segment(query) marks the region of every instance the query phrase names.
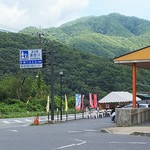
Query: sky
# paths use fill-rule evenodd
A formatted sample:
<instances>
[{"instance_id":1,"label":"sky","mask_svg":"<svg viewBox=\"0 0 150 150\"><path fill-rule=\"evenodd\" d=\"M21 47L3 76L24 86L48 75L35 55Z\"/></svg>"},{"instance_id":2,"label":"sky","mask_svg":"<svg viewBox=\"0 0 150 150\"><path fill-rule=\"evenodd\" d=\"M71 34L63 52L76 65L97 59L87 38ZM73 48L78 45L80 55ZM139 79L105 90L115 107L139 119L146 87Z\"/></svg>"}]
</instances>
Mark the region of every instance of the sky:
<instances>
[{"instance_id":1,"label":"sky","mask_svg":"<svg viewBox=\"0 0 150 150\"><path fill-rule=\"evenodd\" d=\"M40 28L44 28L57 27L67 22L72 21L81 17L90 16L96 16L107 15L111 13L118 13L127 16L134 16L139 18L149 20L150 22L150 9L149 0L0 0L0 28L4 28L5 29L7 28L11 30L18 31L26 27L30 26L34 26Z\"/></svg>"}]
</instances>

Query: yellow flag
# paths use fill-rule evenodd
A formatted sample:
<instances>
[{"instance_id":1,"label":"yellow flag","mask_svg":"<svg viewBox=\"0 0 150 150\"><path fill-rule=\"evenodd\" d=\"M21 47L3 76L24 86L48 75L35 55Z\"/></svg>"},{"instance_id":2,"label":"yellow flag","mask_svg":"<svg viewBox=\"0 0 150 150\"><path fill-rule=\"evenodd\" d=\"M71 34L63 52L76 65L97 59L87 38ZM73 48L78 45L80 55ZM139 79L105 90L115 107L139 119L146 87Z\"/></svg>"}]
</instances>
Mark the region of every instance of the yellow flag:
<instances>
[{"instance_id":1,"label":"yellow flag","mask_svg":"<svg viewBox=\"0 0 150 150\"><path fill-rule=\"evenodd\" d=\"M48 114L49 110L49 97L48 95L47 102L46 111Z\"/></svg>"},{"instance_id":2,"label":"yellow flag","mask_svg":"<svg viewBox=\"0 0 150 150\"><path fill-rule=\"evenodd\" d=\"M65 96L65 111L68 111L68 103L66 93Z\"/></svg>"},{"instance_id":3,"label":"yellow flag","mask_svg":"<svg viewBox=\"0 0 150 150\"><path fill-rule=\"evenodd\" d=\"M26 103L26 106L29 102L29 99Z\"/></svg>"}]
</instances>

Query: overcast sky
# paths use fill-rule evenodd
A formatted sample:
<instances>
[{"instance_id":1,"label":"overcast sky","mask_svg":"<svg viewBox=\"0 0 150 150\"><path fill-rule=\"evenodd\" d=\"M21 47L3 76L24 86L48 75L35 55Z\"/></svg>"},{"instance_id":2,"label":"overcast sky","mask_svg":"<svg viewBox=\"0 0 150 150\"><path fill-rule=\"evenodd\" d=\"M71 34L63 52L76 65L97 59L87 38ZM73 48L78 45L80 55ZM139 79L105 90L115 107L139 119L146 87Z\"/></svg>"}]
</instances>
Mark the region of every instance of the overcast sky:
<instances>
[{"instance_id":1,"label":"overcast sky","mask_svg":"<svg viewBox=\"0 0 150 150\"><path fill-rule=\"evenodd\" d=\"M34 26L44 28L56 27L66 22L74 20L81 17L88 16L97 16L106 15L114 12L122 14L128 16L135 16L143 19L150 20L150 0L0 0L0 28L5 27L3 28L9 27L19 30L29 26Z\"/></svg>"}]
</instances>

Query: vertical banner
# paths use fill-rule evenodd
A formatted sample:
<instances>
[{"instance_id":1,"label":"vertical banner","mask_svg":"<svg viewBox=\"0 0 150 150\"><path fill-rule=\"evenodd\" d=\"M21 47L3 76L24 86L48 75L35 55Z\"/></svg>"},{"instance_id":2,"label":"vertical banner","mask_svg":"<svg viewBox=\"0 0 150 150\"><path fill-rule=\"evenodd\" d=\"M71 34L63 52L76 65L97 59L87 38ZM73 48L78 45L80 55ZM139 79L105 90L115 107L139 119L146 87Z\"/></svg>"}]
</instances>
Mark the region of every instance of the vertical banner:
<instances>
[{"instance_id":1,"label":"vertical banner","mask_svg":"<svg viewBox=\"0 0 150 150\"><path fill-rule=\"evenodd\" d=\"M82 95L82 110L84 110L84 101L85 95Z\"/></svg>"},{"instance_id":2,"label":"vertical banner","mask_svg":"<svg viewBox=\"0 0 150 150\"><path fill-rule=\"evenodd\" d=\"M89 100L90 108L94 108L92 97L92 93L89 93Z\"/></svg>"},{"instance_id":3,"label":"vertical banner","mask_svg":"<svg viewBox=\"0 0 150 150\"><path fill-rule=\"evenodd\" d=\"M75 94L75 108L76 110L80 110L81 108L81 94Z\"/></svg>"},{"instance_id":4,"label":"vertical banner","mask_svg":"<svg viewBox=\"0 0 150 150\"><path fill-rule=\"evenodd\" d=\"M97 108L97 94L94 94L94 108Z\"/></svg>"},{"instance_id":5,"label":"vertical banner","mask_svg":"<svg viewBox=\"0 0 150 150\"><path fill-rule=\"evenodd\" d=\"M68 109L68 102L66 94L65 95L65 110L67 113Z\"/></svg>"},{"instance_id":6,"label":"vertical banner","mask_svg":"<svg viewBox=\"0 0 150 150\"><path fill-rule=\"evenodd\" d=\"M66 94L65 95L65 106L66 118L66 122L68 119L68 102Z\"/></svg>"},{"instance_id":7,"label":"vertical banner","mask_svg":"<svg viewBox=\"0 0 150 150\"><path fill-rule=\"evenodd\" d=\"M47 100L46 112L49 113L49 97L48 95Z\"/></svg>"}]
</instances>

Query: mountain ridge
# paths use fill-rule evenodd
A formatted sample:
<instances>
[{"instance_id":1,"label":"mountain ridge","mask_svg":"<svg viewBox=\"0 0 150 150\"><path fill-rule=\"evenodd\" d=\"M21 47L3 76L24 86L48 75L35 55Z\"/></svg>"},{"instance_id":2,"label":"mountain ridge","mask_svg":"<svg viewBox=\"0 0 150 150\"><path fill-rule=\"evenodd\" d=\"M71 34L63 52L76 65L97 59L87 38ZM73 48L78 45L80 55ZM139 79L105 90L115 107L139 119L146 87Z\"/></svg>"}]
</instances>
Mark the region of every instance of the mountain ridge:
<instances>
[{"instance_id":1,"label":"mountain ridge","mask_svg":"<svg viewBox=\"0 0 150 150\"><path fill-rule=\"evenodd\" d=\"M43 32L47 38L55 39L56 40L63 43L72 48L75 48L90 53L104 57L115 57L117 56L146 46L149 45L150 39L150 21L142 19L135 17L130 17L115 13L112 13L108 15L98 16L94 17L96 16L83 17L69 22L62 25L58 27L52 28L42 29L41 32ZM30 31L30 33L33 29L27 28L21 31L21 32L25 33ZM36 30L34 27L34 33ZM41 29L37 29L38 32Z\"/></svg>"}]
</instances>

